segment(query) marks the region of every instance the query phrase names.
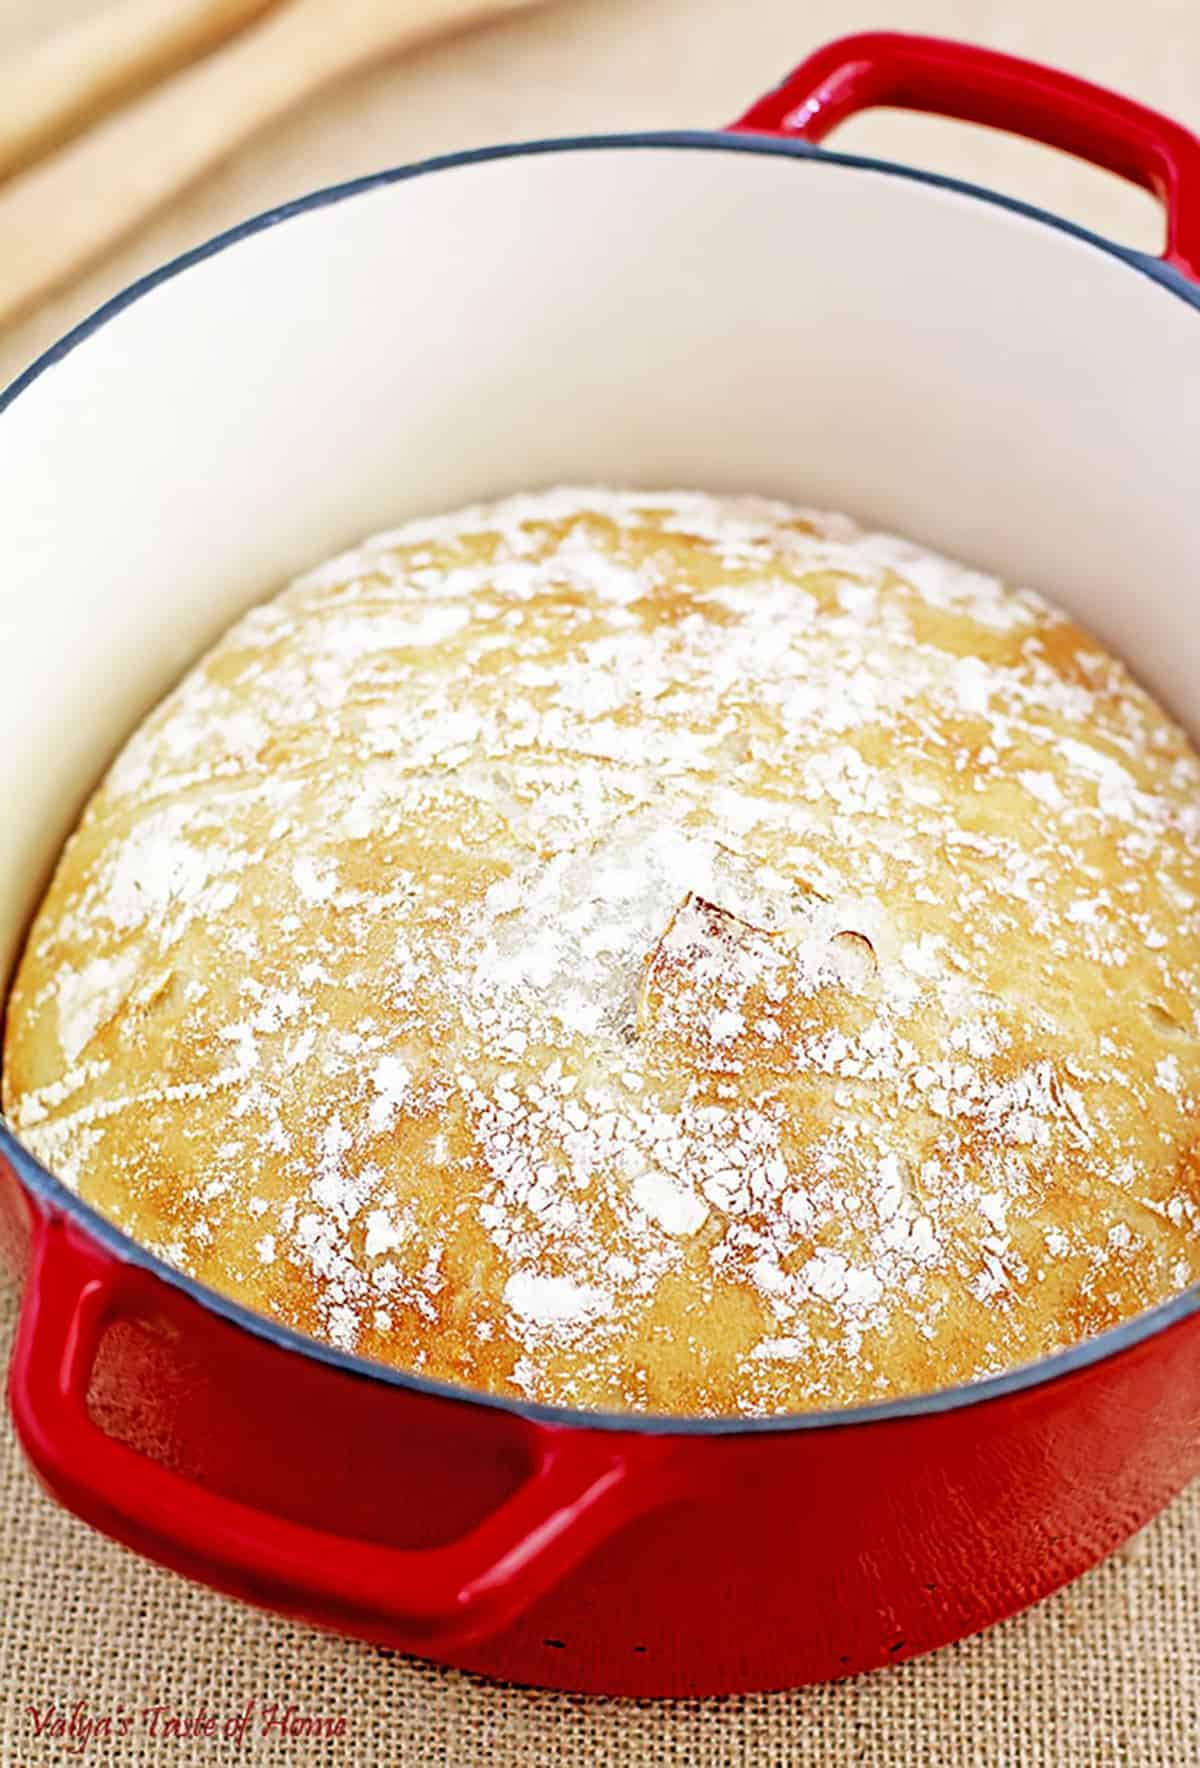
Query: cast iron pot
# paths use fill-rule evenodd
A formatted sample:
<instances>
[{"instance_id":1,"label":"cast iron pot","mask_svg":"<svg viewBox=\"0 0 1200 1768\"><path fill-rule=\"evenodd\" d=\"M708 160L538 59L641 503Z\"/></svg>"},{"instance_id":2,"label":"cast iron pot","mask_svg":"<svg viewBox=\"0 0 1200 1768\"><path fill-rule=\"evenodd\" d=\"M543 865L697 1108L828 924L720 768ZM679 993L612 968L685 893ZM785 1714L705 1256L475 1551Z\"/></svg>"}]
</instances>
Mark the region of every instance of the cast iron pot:
<instances>
[{"instance_id":1,"label":"cast iron pot","mask_svg":"<svg viewBox=\"0 0 1200 1768\"><path fill-rule=\"evenodd\" d=\"M1200 496L1200 142L1173 122L1079 81L975 48L874 34L830 45L727 131L540 142L455 156L325 190L239 227L125 292L46 356L7 393L0 422L0 740L8 767L0 873L0 962L10 968L48 869L95 776L128 729L206 641L286 574L410 513L561 480L752 489L853 512L1053 593L1119 651L1196 732ZM1044 1362L967 1387L857 1410L742 1422L597 1415L492 1399L357 1361L234 1306L143 1251L78 1201L0 1125L6 1238L25 1287L9 1392L20 1441L50 1492L93 1526L208 1585L342 1631L518 1682L630 1694L695 1694L790 1685L866 1670L970 1633L1043 1596L1105 1555L1200 1470L1200 1290ZM814 147L834 121L879 102L997 124L1080 154L1158 192L1168 213L1166 256L1151 259L985 190Z\"/></svg>"}]
</instances>

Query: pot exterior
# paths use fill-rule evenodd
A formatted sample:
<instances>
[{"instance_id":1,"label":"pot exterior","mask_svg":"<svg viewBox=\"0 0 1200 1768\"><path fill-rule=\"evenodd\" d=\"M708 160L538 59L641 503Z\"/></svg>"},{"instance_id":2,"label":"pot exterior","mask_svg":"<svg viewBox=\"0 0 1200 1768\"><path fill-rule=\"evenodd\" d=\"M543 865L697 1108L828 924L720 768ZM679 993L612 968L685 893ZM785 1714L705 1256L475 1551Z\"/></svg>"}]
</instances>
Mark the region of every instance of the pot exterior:
<instances>
[{"instance_id":1,"label":"pot exterior","mask_svg":"<svg viewBox=\"0 0 1200 1768\"><path fill-rule=\"evenodd\" d=\"M0 457L12 511L4 537L9 635L0 738L26 761L0 852L0 969L14 957L37 884L74 819L81 782L178 668L268 584L390 519L556 478L761 489L846 509L1060 593L1195 732L1195 463L1200 454L1199 299L1184 279L1200 265L1200 145L1176 124L1045 70L933 41L874 36L830 47L742 119L751 136L645 137L500 150L372 179L245 228L115 307L5 412ZM1200 1471L1200 1316L1195 1298L1170 1305L1174 1322L1061 1374L965 1403L763 1431L614 1428L394 1383L266 1328L172 1280L39 1173L0 1124L0 1254L27 1280L9 1395L24 1448L53 1496L116 1539L215 1588L336 1630L514 1682L620 1695L699 1695L806 1684L898 1661L978 1630L1036 1600L1101 1559ZM762 130L815 140L852 108L882 102L945 110L1079 151L1160 193L1167 210L1170 270L898 169L781 150ZM44 742L46 683L74 713ZM479 307L477 265L505 264Z\"/></svg>"},{"instance_id":2,"label":"pot exterior","mask_svg":"<svg viewBox=\"0 0 1200 1768\"><path fill-rule=\"evenodd\" d=\"M640 1519L502 1635L451 1655L456 1665L482 1674L560 1688L639 1696L695 1696L799 1686L844 1677L905 1660L982 1630L1041 1599L1106 1557L1200 1471L1200 1328L1195 1317L1158 1338L1060 1381L980 1405L909 1420L737 1441L695 1440L696 1474L705 1476L705 1494Z\"/></svg>"},{"instance_id":3,"label":"pot exterior","mask_svg":"<svg viewBox=\"0 0 1200 1768\"><path fill-rule=\"evenodd\" d=\"M229 1593L338 1630L504 1680L590 1692L637 1696L698 1695L802 1685L897 1662L978 1630L1038 1599L1108 1554L1200 1470L1200 1318L1193 1316L1127 1350L1052 1381L973 1405L868 1423L756 1434L670 1434L666 1438L581 1428L569 1434L613 1453L656 1454L636 1511L515 1617L481 1637L441 1642L405 1620L407 1590L369 1610L269 1576L237 1575L96 1507L89 1467L63 1467L22 1430L28 1453L55 1497L132 1547ZM440 1398L364 1378L249 1333L152 1274L142 1273L136 1308L112 1310L88 1384L88 1410L105 1431L185 1480L197 1506L212 1492L349 1540L428 1554L473 1528L518 1487L540 1426L506 1409ZM3 1216L13 1226L40 1210L5 1166ZM5 1245L29 1249L30 1235L11 1232Z\"/></svg>"}]
</instances>

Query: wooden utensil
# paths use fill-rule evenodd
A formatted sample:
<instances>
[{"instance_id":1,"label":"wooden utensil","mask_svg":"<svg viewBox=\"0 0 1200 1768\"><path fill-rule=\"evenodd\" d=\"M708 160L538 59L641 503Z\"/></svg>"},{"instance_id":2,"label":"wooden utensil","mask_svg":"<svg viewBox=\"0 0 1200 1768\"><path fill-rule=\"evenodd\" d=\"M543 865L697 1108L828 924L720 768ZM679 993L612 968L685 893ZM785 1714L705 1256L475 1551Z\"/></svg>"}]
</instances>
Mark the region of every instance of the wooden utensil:
<instances>
[{"instance_id":1,"label":"wooden utensil","mask_svg":"<svg viewBox=\"0 0 1200 1768\"><path fill-rule=\"evenodd\" d=\"M214 47L278 0L111 0L110 4L0 62L0 180L61 145L107 111Z\"/></svg>"},{"instance_id":2,"label":"wooden utensil","mask_svg":"<svg viewBox=\"0 0 1200 1768\"><path fill-rule=\"evenodd\" d=\"M86 267L175 194L293 106L355 68L453 28L535 4L541 0L290 0L217 51L140 99L0 189L0 325L12 319Z\"/></svg>"}]
</instances>

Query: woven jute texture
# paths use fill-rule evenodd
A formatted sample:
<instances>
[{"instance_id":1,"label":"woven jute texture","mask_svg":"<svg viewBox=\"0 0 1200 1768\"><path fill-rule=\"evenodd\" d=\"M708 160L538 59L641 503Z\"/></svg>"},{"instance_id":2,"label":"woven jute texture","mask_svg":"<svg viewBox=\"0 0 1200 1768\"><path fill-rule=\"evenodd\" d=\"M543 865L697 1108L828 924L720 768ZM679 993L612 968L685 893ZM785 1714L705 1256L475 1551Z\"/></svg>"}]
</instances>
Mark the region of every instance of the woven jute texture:
<instances>
[{"instance_id":1,"label":"woven jute texture","mask_svg":"<svg viewBox=\"0 0 1200 1768\"><path fill-rule=\"evenodd\" d=\"M228 1602L139 1561L57 1510L36 1488L4 1423L0 1438L0 1764L24 1768L52 1762L421 1765L584 1764L711 1768L726 1764L863 1764L873 1768L1107 1768L1111 1764L1200 1768L1200 1488L1188 1493L1117 1557L1033 1612L930 1658L853 1682L797 1693L693 1703L622 1703L505 1689L312 1632ZM707 125L729 120L817 43L851 29L891 26L971 39L1058 64L1122 89L1200 126L1200 4L1195 0L777 0L560 0L557 4L376 70L308 108L182 199L103 265L0 340L0 382L122 284L243 215L318 185L408 159L497 140L608 129ZM1019 194L1132 243L1154 248L1162 226L1150 200L1046 150L922 119L875 116L849 126L845 146L936 166ZM106 0L0 0L0 55L49 27ZM36 1736L30 1709L70 1711L80 1701L82 1719L130 1714L133 1726L123 1741L51 1742ZM318 1744L260 1734L270 1704L346 1725L343 1738ZM150 1735L154 1707L185 1716L203 1708L218 1722L216 1739L184 1741ZM15 1297L0 1290L0 1351L9 1344ZM252 1722L243 1743L219 1735L253 1701Z\"/></svg>"}]
</instances>

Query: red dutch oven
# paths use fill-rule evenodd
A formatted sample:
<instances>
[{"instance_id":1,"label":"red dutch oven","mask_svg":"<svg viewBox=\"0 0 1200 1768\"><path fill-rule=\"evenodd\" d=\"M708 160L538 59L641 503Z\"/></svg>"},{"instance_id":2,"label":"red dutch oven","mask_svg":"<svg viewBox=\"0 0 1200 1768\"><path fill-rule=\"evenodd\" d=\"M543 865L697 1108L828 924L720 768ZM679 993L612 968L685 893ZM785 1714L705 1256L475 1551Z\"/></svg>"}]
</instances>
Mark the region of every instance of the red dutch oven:
<instances>
[{"instance_id":1,"label":"red dutch oven","mask_svg":"<svg viewBox=\"0 0 1200 1768\"><path fill-rule=\"evenodd\" d=\"M821 50L728 131L549 141L456 156L323 191L237 228L123 293L40 361L5 396L0 424L0 738L9 761L0 885L0 962L10 968L48 870L98 768L181 667L240 610L293 570L407 514L557 480L752 489L850 511L1052 592L1119 650L1195 732L1200 499L1200 143L1180 125L1081 81L979 49L905 36L869 34ZM848 1411L746 1421L607 1416L494 1399L372 1365L306 1339L183 1278L78 1201L0 1125L5 1243L25 1290L10 1374L10 1407L26 1453L52 1495L103 1532L214 1588L352 1634L515 1682L636 1695L690 1695L800 1684L893 1663L972 1632L1040 1598L1108 1553L1200 1471L1200 1293L1197 1289L1067 1352L964 1388ZM883 103L989 123L1074 152L1157 192L1168 216L1162 259L1119 248L1025 205L911 169L817 149L828 129L855 110Z\"/></svg>"}]
</instances>

